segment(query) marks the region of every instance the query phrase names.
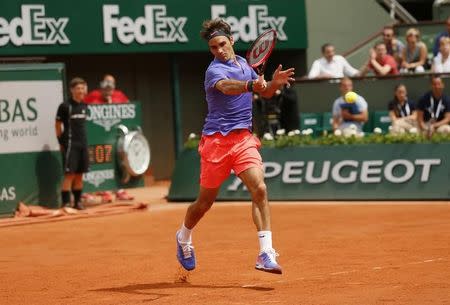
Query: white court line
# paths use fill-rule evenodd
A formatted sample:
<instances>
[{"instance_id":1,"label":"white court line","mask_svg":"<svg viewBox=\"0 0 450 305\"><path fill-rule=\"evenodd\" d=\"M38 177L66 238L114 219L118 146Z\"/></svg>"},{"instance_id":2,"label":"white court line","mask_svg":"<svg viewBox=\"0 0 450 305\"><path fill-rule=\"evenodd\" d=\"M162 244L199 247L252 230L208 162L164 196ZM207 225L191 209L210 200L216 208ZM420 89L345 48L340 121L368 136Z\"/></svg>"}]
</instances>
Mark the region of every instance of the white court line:
<instances>
[{"instance_id":1,"label":"white court line","mask_svg":"<svg viewBox=\"0 0 450 305\"><path fill-rule=\"evenodd\" d=\"M375 206L377 205L398 206L411 205L409 206L428 205L450 205L450 201L385 201L344 201L346 200L338 201L333 201L269 201L270 205L279 206L334 206L338 205L347 206ZM219 207L236 206L247 206L251 204L251 200L244 200L239 202L231 201L216 201L213 206ZM192 202L179 202L177 203L166 203L160 205L162 206L185 206L190 204Z\"/></svg>"},{"instance_id":2,"label":"white court line","mask_svg":"<svg viewBox=\"0 0 450 305\"><path fill-rule=\"evenodd\" d=\"M345 271L330 273L330 275L336 275L345 274L357 272L357 270L352 270L348 271Z\"/></svg>"},{"instance_id":3,"label":"white court line","mask_svg":"<svg viewBox=\"0 0 450 305\"><path fill-rule=\"evenodd\" d=\"M363 272L372 270L373 271L384 270L404 267L410 265L415 265L428 263L435 262L444 261L444 258L436 258L432 259L429 259L421 261L411 262L400 265L388 266L383 267L379 266L373 267L370 269L358 270L354 269L352 270L329 273L328 276L344 275L352 273ZM327 278L327 275L316 275L308 278L302 277L292 279L288 280L281 280L273 281L276 283L285 283L298 281L311 280L323 279ZM247 284L240 286L244 288L249 287L254 287L263 285L268 283L257 283L253 284Z\"/></svg>"},{"instance_id":4,"label":"white court line","mask_svg":"<svg viewBox=\"0 0 450 305\"><path fill-rule=\"evenodd\" d=\"M442 205L450 205L450 201L270 201L270 206L343 206L408 206L435 205L433 206ZM162 212L176 210L185 209L193 202L166 202L159 204L149 204L148 212ZM249 199L248 201L242 201L238 202L232 201L218 201L214 203L213 208L223 208L236 206L240 207L244 206L248 206L252 203Z\"/></svg>"}]
</instances>

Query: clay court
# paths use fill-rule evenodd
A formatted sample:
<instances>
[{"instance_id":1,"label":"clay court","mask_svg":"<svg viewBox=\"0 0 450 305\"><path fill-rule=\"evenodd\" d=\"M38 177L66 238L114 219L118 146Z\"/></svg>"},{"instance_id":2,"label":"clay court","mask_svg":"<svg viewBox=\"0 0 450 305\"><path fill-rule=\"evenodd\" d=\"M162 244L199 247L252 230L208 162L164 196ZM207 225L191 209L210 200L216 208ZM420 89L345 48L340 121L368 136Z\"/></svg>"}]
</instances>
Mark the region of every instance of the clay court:
<instances>
[{"instance_id":1,"label":"clay court","mask_svg":"<svg viewBox=\"0 0 450 305\"><path fill-rule=\"evenodd\" d=\"M194 235L198 268L188 276L179 269L175 256L174 234L182 219L187 205L166 203L162 196L166 189L160 188L140 190L140 197L151 203L147 211L108 216L15 226L0 228L0 242L2 246L0 261L0 304L18 305L27 304L99 304L336 304L450 304L450 259L449 255L450 209L449 202L376 202L354 202L347 204L328 202L273 202L272 210L273 216L274 245L280 254L279 260L285 270L283 276L267 274L253 269L258 247L250 214L249 202L217 203L196 229Z\"/></svg>"}]
</instances>

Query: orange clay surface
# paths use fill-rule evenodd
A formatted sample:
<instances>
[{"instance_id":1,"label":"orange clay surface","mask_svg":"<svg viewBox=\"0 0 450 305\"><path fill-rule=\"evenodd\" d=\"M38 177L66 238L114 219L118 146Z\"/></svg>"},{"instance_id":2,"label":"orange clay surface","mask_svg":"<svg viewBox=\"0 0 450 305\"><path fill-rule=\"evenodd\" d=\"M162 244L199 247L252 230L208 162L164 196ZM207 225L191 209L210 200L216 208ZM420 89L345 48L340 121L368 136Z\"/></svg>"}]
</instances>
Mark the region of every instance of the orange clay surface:
<instances>
[{"instance_id":1,"label":"orange clay surface","mask_svg":"<svg viewBox=\"0 0 450 305\"><path fill-rule=\"evenodd\" d=\"M167 190L167 184L133 191L139 200L146 200L151 203L148 211L118 215L0 228L0 304L16 305L85 304L93 305L140 304L324 304L406 304L411 305L450 304L450 202L380 203L354 202L348 205L316 202L298 204L294 202L274 202L272 206L274 245L280 254L279 261L285 270L282 276L253 270L258 250L257 238L251 219L251 212L249 203L217 203L195 229L193 238L198 262L198 268L189 274L179 269L175 256L175 232L181 223L187 205L166 203L163 197Z\"/></svg>"}]
</instances>

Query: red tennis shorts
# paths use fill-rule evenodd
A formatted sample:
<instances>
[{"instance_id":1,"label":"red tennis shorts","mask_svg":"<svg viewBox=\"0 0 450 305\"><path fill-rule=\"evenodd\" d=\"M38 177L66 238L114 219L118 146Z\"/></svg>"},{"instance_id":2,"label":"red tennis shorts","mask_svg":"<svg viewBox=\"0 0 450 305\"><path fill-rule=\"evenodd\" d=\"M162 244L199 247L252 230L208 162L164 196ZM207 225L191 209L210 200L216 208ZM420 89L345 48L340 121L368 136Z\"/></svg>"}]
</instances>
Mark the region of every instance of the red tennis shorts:
<instances>
[{"instance_id":1,"label":"red tennis shorts","mask_svg":"<svg viewBox=\"0 0 450 305\"><path fill-rule=\"evenodd\" d=\"M199 144L198 151L201 157L200 186L207 188L218 188L229 176L232 170L238 175L248 169L254 167L263 169L262 158L258 151L261 145L259 139L252 135L250 131L246 129L239 129L232 131L224 137L221 133L216 133L212 135L203 135Z\"/></svg>"}]
</instances>

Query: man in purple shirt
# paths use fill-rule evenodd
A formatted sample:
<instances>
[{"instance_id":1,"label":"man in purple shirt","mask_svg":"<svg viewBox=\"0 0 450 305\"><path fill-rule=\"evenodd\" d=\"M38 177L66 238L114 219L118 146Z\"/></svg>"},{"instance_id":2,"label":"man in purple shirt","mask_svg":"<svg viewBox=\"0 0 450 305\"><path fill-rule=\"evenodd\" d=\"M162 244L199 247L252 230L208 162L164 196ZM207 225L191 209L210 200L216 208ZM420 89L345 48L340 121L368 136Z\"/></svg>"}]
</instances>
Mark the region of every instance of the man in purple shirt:
<instances>
[{"instance_id":1,"label":"man in purple shirt","mask_svg":"<svg viewBox=\"0 0 450 305\"><path fill-rule=\"evenodd\" d=\"M196 201L189 206L185 216L184 222L176 235L178 261L187 270L193 270L196 265L194 250L191 236L192 230L213 204L219 191L220 186L233 170L237 176L241 179L251 194L253 220L256 226L260 245L260 249L255 268L263 271L280 274L282 270L276 259L277 254L272 247L272 235L270 225L270 213L261 157L258 151L260 144L259 140L252 135L252 95L254 91L264 97L269 98L279 89L293 80L294 68L283 70L280 64L273 75L272 81L266 82L262 76L258 77L253 70L242 57L236 55L233 48L234 40L231 34L230 25L221 19L205 20L201 33L202 38L208 42L209 50L215 56L206 72L204 84L208 106L208 112L199 148L201 159L200 190Z\"/></svg>"}]
</instances>

